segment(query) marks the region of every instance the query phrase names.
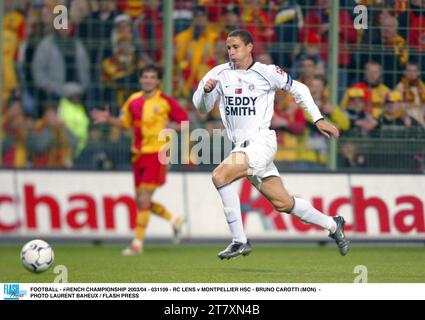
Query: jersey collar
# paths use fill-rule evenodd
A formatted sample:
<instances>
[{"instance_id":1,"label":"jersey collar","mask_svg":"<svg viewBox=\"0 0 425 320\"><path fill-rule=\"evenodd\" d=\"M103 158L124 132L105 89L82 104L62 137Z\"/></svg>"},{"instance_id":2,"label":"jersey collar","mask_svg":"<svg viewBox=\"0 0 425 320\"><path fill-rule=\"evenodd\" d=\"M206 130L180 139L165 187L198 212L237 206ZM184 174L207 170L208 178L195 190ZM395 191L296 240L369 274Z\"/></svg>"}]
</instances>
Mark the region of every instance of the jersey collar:
<instances>
[{"instance_id":1,"label":"jersey collar","mask_svg":"<svg viewBox=\"0 0 425 320\"><path fill-rule=\"evenodd\" d=\"M231 69L236 70L235 67L234 63L230 62L229 63L229 64L231 68ZM248 70L253 67L253 66L256 62L254 59L253 62L251 64L246 70Z\"/></svg>"},{"instance_id":2,"label":"jersey collar","mask_svg":"<svg viewBox=\"0 0 425 320\"><path fill-rule=\"evenodd\" d=\"M254 59L253 62L251 64L246 70L249 70L256 62Z\"/></svg>"}]
</instances>

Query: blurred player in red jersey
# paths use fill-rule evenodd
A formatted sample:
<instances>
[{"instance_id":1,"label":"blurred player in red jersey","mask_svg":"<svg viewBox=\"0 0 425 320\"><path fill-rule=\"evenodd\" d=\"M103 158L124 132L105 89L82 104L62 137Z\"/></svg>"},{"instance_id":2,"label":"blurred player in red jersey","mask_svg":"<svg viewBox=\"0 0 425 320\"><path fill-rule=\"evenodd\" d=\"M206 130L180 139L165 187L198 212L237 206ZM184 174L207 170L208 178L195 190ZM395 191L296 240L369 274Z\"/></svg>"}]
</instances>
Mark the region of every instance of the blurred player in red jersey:
<instances>
[{"instance_id":1,"label":"blurred player in red jersey","mask_svg":"<svg viewBox=\"0 0 425 320\"><path fill-rule=\"evenodd\" d=\"M156 189L165 183L167 165L160 162L159 156L166 142L158 139L160 132L166 128L178 129L181 122L188 120L187 112L181 108L174 98L166 95L159 90L162 77L162 70L158 67L150 64L142 69L140 77L141 91L133 94L124 104L119 118L113 117L108 110L93 110L92 115L95 124L106 123L127 128L131 128L133 132L132 155L133 172L136 191L136 199L138 210L136 221L135 237L130 246L123 251L123 255L135 255L143 252L143 241L150 216L152 212L169 221L173 227L176 241L180 233L181 226L183 221L180 217L174 216L159 203L151 200ZM173 121L179 125L173 124L169 121Z\"/></svg>"}]
</instances>

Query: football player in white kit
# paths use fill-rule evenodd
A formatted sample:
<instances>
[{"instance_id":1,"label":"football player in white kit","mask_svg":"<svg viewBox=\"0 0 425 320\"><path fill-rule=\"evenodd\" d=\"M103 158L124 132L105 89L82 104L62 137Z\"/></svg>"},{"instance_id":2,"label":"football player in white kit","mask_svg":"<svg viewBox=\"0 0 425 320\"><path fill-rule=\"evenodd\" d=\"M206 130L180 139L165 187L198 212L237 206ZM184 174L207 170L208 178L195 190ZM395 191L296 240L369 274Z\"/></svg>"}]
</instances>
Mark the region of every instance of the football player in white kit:
<instances>
[{"instance_id":1,"label":"football player in white kit","mask_svg":"<svg viewBox=\"0 0 425 320\"><path fill-rule=\"evenodd\" d=\"M212 180L222 199L225 214L233 239L230 245L217 255L221 259L228 259L241 255L251 254L252 248L244 232L241 215L240 199L232 184L235 180L245 177L269 200L277 211L295 215L305 222L317 225L329 231L329 236L336 241L341 255L346 255L350 246L344 234L344 217L330 217L317 210L308 202L300 198L290 196L283 184L278 171L273 162L277 148L276 133L269 128L273 112L275 91L281 89L291 93L295 99L311 116L318 130L327 137L339 137L339 130L323 118L320 111L314 102L309 89L303 84L291 79L290 75L282 71L278 66L261 64L252 60L253 40L249 32L239 29L229 33L226 43L229 58L229 62L215 67L204 76L193 96L193 103L201 113L207 113L213 108L216 101L220 98L220 114L229 138L236 146L227 158L215 168L212 174Z\"/></svg>"}]
</instances>

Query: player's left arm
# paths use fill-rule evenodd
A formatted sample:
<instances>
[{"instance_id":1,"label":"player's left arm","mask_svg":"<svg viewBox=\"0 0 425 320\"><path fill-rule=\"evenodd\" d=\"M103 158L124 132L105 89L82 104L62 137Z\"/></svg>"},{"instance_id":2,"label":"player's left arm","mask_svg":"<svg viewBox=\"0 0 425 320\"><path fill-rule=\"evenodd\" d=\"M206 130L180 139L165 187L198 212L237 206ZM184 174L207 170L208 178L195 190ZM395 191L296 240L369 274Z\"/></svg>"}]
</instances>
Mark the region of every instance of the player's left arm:
<instances>
[{"instance_id":1,"label":"player's left arm","mask_svg":"<svg viewBox=\"0 0 425 320\"><path fill-rule=\"evenodd\" d=\"M334 136L335 138L339 138L339 130L331 123L325 120L314 100L307 86L299 81L293 80L289 74L281 70L278 66L270 65L269 67L269 75L272 82L276 89L281 89L287 91L294 97L295 101L305 109L311 117L318 130L327 137Z\"/></svg>"}]
</instances>

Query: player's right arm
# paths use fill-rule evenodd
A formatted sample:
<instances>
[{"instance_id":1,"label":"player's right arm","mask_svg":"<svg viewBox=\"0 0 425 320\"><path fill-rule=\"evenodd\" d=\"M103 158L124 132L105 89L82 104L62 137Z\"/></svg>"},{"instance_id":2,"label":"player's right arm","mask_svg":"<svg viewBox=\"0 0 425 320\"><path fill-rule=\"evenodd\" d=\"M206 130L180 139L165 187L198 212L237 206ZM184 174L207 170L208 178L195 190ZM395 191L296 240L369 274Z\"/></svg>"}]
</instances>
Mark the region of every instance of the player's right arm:
<instances>
[{"instance_id":1,"label":"player's right arm","mask_svg":"<svg viewBox=\"0 0 425 320\"><path fill-rule=\"evenodd\" d=\"M216 101L220 95L219 82L217 78L216 80L214 69L205 75L198 85L198 87L193 96L193 105L197 108L199 112L204 114L207 113L213 109Z\"/></svg>"},{"instance_id":2,"label":"player's right arm","mask_svg":"<svg viewBox=\"0 0 425 320\"><path fill-rule=\"evenodd\" d=\"M91 114L94 124L100 124L105 123L120 127L127 129L131 127L132 123L132 115L129 107L132 100L140 94L137 93L130 96L121 108L119 117L115 117L111 115L109 110L109 106L107 105L104 110L94 109Z\"/></svg>"},{"instance_id":3,"label":"player's right arm","mask_svg":"<svg viewBox=\"0 0 425 320\"><path fill-rule=\"evenodd\" d=\"M108 107L107 105L104 110L96 109L95 109L91 112L91 116L94 124L110 124L116 126L125 127L124 123L123 122L120 118L114 117L111 115Z\"/></svg>"}]
</instances>

